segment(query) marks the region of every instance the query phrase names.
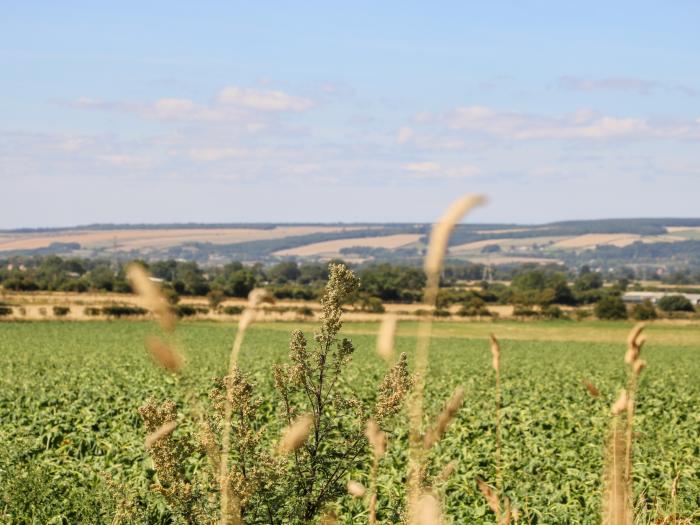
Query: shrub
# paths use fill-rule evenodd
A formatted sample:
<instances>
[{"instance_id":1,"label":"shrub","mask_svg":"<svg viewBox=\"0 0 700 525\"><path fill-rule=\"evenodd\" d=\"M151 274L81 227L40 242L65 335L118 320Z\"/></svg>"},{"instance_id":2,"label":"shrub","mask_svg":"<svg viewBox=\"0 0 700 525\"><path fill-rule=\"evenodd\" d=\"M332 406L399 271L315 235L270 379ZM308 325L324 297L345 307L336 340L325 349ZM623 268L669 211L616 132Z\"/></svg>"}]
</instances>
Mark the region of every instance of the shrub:
<instances>
[{"instance_id":1,"label":"shrub","mask_svg":"<svg viewBox=\"0 0 700 525\"><path fill-rule=\"evenodd\" d=\"M462 306L458 312L458 315L463 316L490 316L491 314L487 307L485 305L485 301L479 297L474 295L464 302Z\"/></svg>"},{"instance_id":2,"label":"shrub","mask_svg":"<svg viewBox=\"0 0 700 525\"><path fill-rule=\"evenodd\" d=\"M380 298L376 297L365 297L361 302L361 309L368 312L375 313L384 313L385 309Z\"/></svg>"},{"instance_id":3,"label":"shrub","mask_svg":"<svg viewBox=\"0 0 700 525\"><path fill-rule=\"evenodd\" d=\"M663 297L657 302L660 309L666 312L694 312L695 310L691 302L684 295L668 295Z\"/></svg>"},{"instance_id":4,"label":"shrub","mask_svg":"<svg viewBox=\"0 0 700 525\"><path fill-rule=\"evenodd\" d=\"M297 307L297 313L305 317L309 317L313 316L314 312L313 311L310 307L307 306Z\"/></svg>"},{"instance_id":5,"label":"shrub","mask_svg":"<svg viewBox=\"0 0 700 525\"><path fill-rule=\"evenodd\" d=\"M83 311L84 315L89 316L98 316L102 314L102 310L100 308L96 307L85 307Z\"/></svg>"},{"instance_id":6,"label":"shrub","mask_svg":"<svg viewBox=\"0 0 700 525\"><path fill-rule=\"evenodd\" d=\"M621 320L629 318L626 306L622 299L618 296L610 295L606 295L597 303L594 309L594 312L597 317L602 320Z\"/></svg>"},{"instance_id":7,"label":"shrub","mask_svg":"<svg viewBox=\"0 0 700 525\"><path fill-rule=\"evenodd\" d=\"M555 305L549 305L542 308L541 312L542 316L548 319L559 319L566 318L566 316L560 307Z\"/></svg>"},{"instance_id":8,"label":"shrub","mask_svg":"<svg viewBox=\"0 0 700 525\"><path fill-rule=\"evenodd\" d=\"M433 311L433 316L436 317L443 317L441 318L449 317L452 315L451 314L448 310L439 308L438 308Z\"/></svg>"},{"instance_id":9,"label":"shrub","mask_svg":"<svg viewBox=\"0 0 700 525\"><path fill-rule=\"evenodd\" d=\"M142 316L147 314L148 312L146 309L139 307L124 305L110 305L102 308L102 313L107 316L112 317L118 317L116 318L131 316Z\"/></svg>"},{"instance_id":10,"label":"shrub","mask_svg":"<svg viewBox=\"0 0 700 525\"><path fill-rule=\"evenodd\" d=\"M53 306L52 310L54 315L54 316L61 317L68 315L70 312L70 308L65 306Z\"/></svg>"},{"instance_id":11,"label":"shrub","mask_svg":"<svg viewBox=\"0 0 700 525\"><path fill-rule=\"evenodd\" d=\"M658 317L656 310L653 304L648 300L646 300L642 303L634 305L631 311L632 317L636 320L652 320Z\"/></svg>"},{"instance_id":12,"label":"shrub","mask_svg":"<svg viewBox=\"0 0 700 525\"><path fill-rule=\"evenodd\" d=\"M5 305L0 304L0 316L6 316L10 315L14 312L13 311L12 307Z\"/></svg>"},{"instance_id":13,"label":"shrub","mask_svg":"<svg viewBox=\"0 0 700 525\"><path fill-rule=\"evenodd\" d=\"M238 305L235 305L231 306L225 306L222 310L224 314L229 315L238 315L242 314L243 311L243 307Z\"/></svg>"},{"instance_id":14,"label":"shrub","mask_svg":"<svg viewBox=\"0 0 700 525\"><path fill-rule=\"evenodd\" d=\"M342 265L332 265L328 283L322 302L321 327L310 342L299 329L292 332L289 347L289 363L273 365L272 371L277 410L272 410L258 395L251 378L233 362L229 376L216 379L209 395L213 409L203 416L203 427L198 435L185 429L167 433L149 447L156 475L151 486L153 491L161 495L173 515L173 523L210 524L219 507L217 488L224 472L222 493L232 495L221 521L227 523L315 523L330 503L346 494L346 474L360 468L369 452L366 431L369 418L385 430L400 410L413 382L407 368L407 359L404 353L382 379L373 403L363 402L349 389L345 372L354 351L352 341L338 337L342 324L342 303L358 288L358 279ZM178 421L177 406L171 401L158 402L152 398L138 410L148 433L152 434ZM297 430L297 438L282 440L275 455L264 438L268 427L286 427ZM210 453L212 464L196 474L192 474L192 457L199 457L202 452ZM221 444L224 435L229 437L231 446L226 455L221 455ZM278 424L268 421L275 413L279 419Z\"/></svg>"},{"instance_id":15,"label":"shrub","mask_svg":"<svg viewBox=\"0 0 700 525\"><path fill-rule=\"evenodd\" d=\"M177 305L174 309L175 314L180 318L185 317L190 317L196 315L198 312L196 307L190 305L186 305L182 304L183 305Z\"/></svg>"},{"instance_id":16,"label":"shrub","mask_svg":"<svg viewBox=\"0 0 700 525\"><path fill-rule=\"evenodd\" d=\"M513 315L516 317L535 317L539 316L539 312L527 306L521 305L516 305L513 310Z\"/></svg>"}]
</instances>

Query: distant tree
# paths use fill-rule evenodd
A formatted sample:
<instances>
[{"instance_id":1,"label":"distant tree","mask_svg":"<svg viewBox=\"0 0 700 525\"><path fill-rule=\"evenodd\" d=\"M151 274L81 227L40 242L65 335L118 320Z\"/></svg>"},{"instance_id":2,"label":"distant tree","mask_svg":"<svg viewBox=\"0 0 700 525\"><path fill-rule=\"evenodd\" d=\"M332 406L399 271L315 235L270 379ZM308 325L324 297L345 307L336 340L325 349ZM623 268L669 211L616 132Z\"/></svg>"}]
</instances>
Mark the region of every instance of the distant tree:
<instances>
[{"instance_id":1,"label":"distant tree","mask_svg":"<svg viewBox=\"0 0 700 525\"><path fill-rule=\"evenodd\" d=\"M294 282L300 277L301 273L298 264L292 261L284 261L286 262L281 262L271 267L267 273L270 280L278 284L284 284L288 282Z\"/></svg>"},{"instance_id":2,"label":"distant tree","mask_svg":"<svg viewBox=\"0 0 700 525\"><path fill-rule=\"evenodd\" d=\"M225 299L225 295L222 290L216 288L211 290L210 290L207 296L208 301L209 305L212 310L217 311L224 300Z\"/></svg>"},{"instance_id":3,"label":"distant tree","mask_svg":"<svg viewBox=\"0 0 700 525\"><path fill-rule=\"evenodd\" d=\"M574 290L578 292L582 292L599 289L603 287L603 281L602 276L598 273L589 271L583 272L583 269L579 276L574 282Z\"/></svg>"},{"instance_id":4,"label":"distant tree","mask_svg":"<svg viewBox=\"0 0 700 525\"><path fill-rule=\"evenodd\" d=\"M631 312L632 317L636 320L652 320L658 317L656 310L654 306L650 300L646 300L642 303L634 305Z\"/></svg>"},{"instance_id":5,"label":"distant tree","mask_svg":"<svg viewBox=\"0 0 700 525\"><path fill-rule=\"evenodd\" d=\"M602 320L616 320L627 319L628 315L625 303L623 301L619 296L611 295L606 295L598 301L595 307L594 312L597 317Z\"/></svg>"},{"instance_id":6,"label":"distant tree","mask_svg":"<svg viewBox=\"0 0 700 525\"><path fill-rule=\"evenodd\" d=\"M666 295L657 302L660 309L666 312L694 312L695 310L690 300L688 300L684 295Z\"/></svg>"}]
</instances>

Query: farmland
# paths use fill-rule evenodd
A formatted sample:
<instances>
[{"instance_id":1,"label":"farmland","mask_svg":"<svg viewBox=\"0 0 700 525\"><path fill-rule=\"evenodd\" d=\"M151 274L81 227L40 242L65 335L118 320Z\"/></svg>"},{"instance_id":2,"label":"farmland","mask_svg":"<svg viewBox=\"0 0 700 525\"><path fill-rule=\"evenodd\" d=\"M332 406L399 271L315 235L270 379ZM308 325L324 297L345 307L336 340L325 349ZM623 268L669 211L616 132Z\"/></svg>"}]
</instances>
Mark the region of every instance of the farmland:
<instances>
[{"instance_id":1,"label":"farmland","mask_svg":"<svg viewBox=\"0 0 700 525\"><path fill-rule=\"evenodd\" d=\"M16 523L110 523L121 491L143 507L149 523L168 522L163 501L147 490L154 474L142 441L146 434L136 410L150 396L174 399L185 414L194 405L205 406L213 377L224 375L235 326L226 323L196 322L180 324L176 336L188 362L182 376L177 378L154 366L143 349L143 338L154 329L150 322L75 322L0 322L0 437L5 445L0 453L0 484L3 488L2 521ZM477 476L494 481L494 413L493 380L487 338L491 330L502 339L503 422L503 489L527 523L599 523L604 443L609 426L609 408L626 379L622 358L630 323L501 321L490 323L436 323L426 393L427 417L433 418L453 389L460 384L465 390L465 402L444 438L434 450L430 468L436 471L454 458L458 467L442 488L447 514L454 523L494 523L494 518L474 482ZM700 519L700 417L696 411L700 396L699 326L692 324L652 324L643 354L648 363L639 388L634 464L636 494L661 513L669 513L673 479L678 476L678 514L687 518ZM241 367L252 374L271 426L279 400L274 398L270 365L286 360L290 330L300 328L310 335L313 324L263 323L250 328L241 355ZM357 347L345 386L363 398L372 400L386 365L374 352L377 323L348 323L342 331ZM405 424L389 436L389 451L379 468L379 516L381 523L394 523L405 461ZM367 523L366 506L348 496L341 500L340 523ZM418 324L400 323L396 350L413 354ZM591 397L580 381L587 378L601 391L600 397ZM368 470L360 467L351 477L367 485ZM193 459L193 470L206 462ZM269 428L269 434L276 437L280 428ZM193 426L192 417L182 427Z\"/></svg>"}]
</instances>

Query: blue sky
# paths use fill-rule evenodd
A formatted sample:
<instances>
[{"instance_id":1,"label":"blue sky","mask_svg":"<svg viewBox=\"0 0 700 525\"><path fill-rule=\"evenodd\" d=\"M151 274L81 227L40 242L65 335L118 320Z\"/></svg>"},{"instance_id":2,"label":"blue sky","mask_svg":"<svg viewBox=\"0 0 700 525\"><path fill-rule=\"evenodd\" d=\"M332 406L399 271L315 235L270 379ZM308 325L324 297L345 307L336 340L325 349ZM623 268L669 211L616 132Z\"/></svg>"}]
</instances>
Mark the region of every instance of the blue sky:
<instances>
[{"instance_id":1,"label":"blue sky","mask_svg":"<svg viewBox=\"0 0 700 525\"><path fill-rule=\"evenodd\" d=\"M0 3L0 178L2 193L0 228L69 225L99 222L230 222L433 221L455 196L469 192L485 192L491 203L472 217L479 222L539 222L567 219L644 216L700 216L695 202L700 191L700 4L696 2L497 2L131 2L6 2Z\"/></svg>"}]
</instances>

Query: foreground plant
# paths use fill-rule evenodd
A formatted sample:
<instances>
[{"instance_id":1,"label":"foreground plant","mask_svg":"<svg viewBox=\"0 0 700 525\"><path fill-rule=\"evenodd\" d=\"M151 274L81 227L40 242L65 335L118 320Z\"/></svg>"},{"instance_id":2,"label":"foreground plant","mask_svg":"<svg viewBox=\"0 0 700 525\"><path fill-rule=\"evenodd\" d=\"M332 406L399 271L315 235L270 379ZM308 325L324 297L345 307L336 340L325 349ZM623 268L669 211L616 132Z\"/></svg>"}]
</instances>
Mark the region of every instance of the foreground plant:
<instances>
[{"instance_id":1,"label":"foreground plant","mask_svg":"<svg viewBox=\"0 0 700 525\"><path fill-rule=\"evenodd\" d=\"M203 418L198 436L174 428L177 417L174 404L168 400L160 405L151 400L139 410L152 437L149 449L157 475L153 490L162 495L173 513L186 523L303 524L327 514L327 506L346 492L348 473L364 463L368 450L368 436L372 441L400 410L412 384L405 354L388 370L377 391L376 404L370 405L353 394L343 377L354 351L352 341L338 336L342 325L342 305L359 287L359 279L343 265L331 265L329 279L322 301L321 325L310 344L300 330L291 334L289 363L275 366L272 371L277 395L279 421L267 425L259 410L262 403L250 379L234 361L227 376L215 380L210 396L212 410ZM204 481L196 478L186 468L188 456L209 457ZM285 428L280 441L270 434L268 427ZM377 426L372 434L367 433L368 421Z\"/></svg>"}]
</instances>

